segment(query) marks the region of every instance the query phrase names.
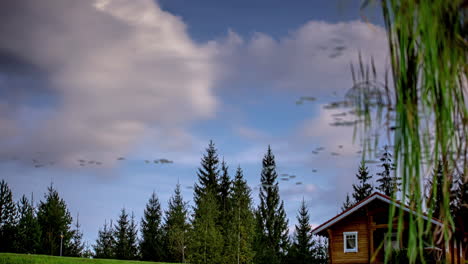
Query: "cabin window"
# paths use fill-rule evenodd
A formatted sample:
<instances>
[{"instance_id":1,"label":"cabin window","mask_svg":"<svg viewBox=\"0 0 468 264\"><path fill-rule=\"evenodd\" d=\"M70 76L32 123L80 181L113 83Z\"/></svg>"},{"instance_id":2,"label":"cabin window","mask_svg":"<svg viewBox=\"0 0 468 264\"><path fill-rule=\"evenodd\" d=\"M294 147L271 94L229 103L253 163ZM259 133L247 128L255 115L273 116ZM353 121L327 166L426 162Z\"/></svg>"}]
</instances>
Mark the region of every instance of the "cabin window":
<instances>
[{"instance_id":1,"label":"cabin window","mask_svg":"<svg viewBox=\"0 0 468 264\"><path fill-rule=\"evenodd\" d=\"M358 232L345 232L343 233L344 239L344 251L345 253L352 252L358 252Z\"/></svg>"},{"instance_id":2,"label":"cabin window","mask_svg":"<svg viewBox=\"0 0 468 264\"><path fill-rule=\"evenodd\" d=\"M391 246L393 250L400 250L400 244L398 240L398 234L395 232L394 231L391 235ZM387 248L388 244L388 242L386 238L384 242L384 247Z\"/></svg>"}]
</instances>

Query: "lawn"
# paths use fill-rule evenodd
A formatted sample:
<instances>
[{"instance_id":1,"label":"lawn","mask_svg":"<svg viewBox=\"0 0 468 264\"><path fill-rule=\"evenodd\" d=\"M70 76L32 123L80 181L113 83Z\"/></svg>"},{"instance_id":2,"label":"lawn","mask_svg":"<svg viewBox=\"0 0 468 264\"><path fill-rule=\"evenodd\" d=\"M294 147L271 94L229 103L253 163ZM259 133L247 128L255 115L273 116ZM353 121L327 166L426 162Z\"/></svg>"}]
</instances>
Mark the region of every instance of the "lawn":
<instances>
[{"instance_id":1,"label":"lawn","mask_svg":"<svg viewBox=\"0 0 468 264\"><path fill-rule=\"evenodd\" d=\"M8 253L0 253L0 264L138 264L156 264L156 262L130 261L119 260L105 259L88 259L82 258L62 257L39 255L14 254ZM158 264L163 264L165 263L158 262Z\"/></svg>"}]
</instances>

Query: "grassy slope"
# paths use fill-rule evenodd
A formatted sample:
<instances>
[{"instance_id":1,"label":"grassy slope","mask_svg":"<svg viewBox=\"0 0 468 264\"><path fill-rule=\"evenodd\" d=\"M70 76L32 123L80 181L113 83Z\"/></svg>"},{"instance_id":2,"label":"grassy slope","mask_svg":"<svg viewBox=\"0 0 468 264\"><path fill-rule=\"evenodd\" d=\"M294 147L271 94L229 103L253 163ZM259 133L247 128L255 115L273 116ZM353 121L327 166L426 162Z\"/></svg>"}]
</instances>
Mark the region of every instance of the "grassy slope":
<instances>
[{"instance_id":1,"label":"grassy slope","mask_svg":"<svg viewBox=\"0 0 468 264\"><path fill-rule=\"evenodd\" d=\"M0 264L138 264L157 264L154 262L130 261L117 260L99 259L72 258L70 257L60 257L41 255L9 254L11 253L0 253ZM163 264L162 262L158 264Z\"/></svg>"}]
</instances>

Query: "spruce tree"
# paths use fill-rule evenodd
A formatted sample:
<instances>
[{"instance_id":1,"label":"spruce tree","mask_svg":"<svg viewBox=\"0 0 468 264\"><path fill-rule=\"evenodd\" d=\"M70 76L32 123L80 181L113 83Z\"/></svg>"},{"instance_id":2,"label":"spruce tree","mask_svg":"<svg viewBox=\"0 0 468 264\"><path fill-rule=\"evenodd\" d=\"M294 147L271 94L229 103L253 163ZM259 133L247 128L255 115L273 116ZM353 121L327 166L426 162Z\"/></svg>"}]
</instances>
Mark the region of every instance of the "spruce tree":
<instances>
[{"instance_id":1,"label":"spruce tree","mask_svg":"<svg viewBox=\"0 0 468 264\"><path fill-rule=\"evenodd\" d=\"M142 238L140 242L140 248L141 252L142 260L149 261L162 261L164 256L163 239L162 219L162 215L160 203L157 196L155 192L153 192L148 202L144 211L144 215L141 221L141 232Z\"/></svg>"},{"instance_id":2,"label":"spruce tree","mask_svg":"<svg viewBox=\"0 0 468 264\"><path fill-rule=\"evenodd\" d=\"M85 246L83 240L82 242L83 234L81 230L81 226L79 223L79 215L77 215L77 216L74 228L72 237L70 243L69 254L67 255L75 257L81 257L83 253Z\"/></svg>"},{"instance_id":3,"label":"spruce tree","mask_svg":"<svg viewBox=\"0 0 468 264\"><path fill-rule=\"evenodd\" d=\"M128 249L129 254L129 259L133 260L138 258L139 257L138 244L138 227L133 211L130 218L129 226L127 234L128 240L128 244L129 248Z\"/></svg>"},{"instance_id":4,"label":"spruce tree","mask_svg":"<svg viewBox=\"0 0 468 264\"><path fill-rule=\"evenodd\" d=\"M198 184L195 185L194 192L194 215L192 224L193 228L191 234L190 260L194 263L220 263L221 261L224 244L221 231L222 229L219 224L220 214L220 201L219 172L218 165L219 161L214 144L211 140L209 145L201 161L201 168L198 169Z\"/></svg>"},{"instance_id":5,"label":"spruce tree","mask_svg":"<svg viewBox=\"0 0 468 264\"><path fill-rule=\"evenodd\" d=\"M126 212L125 208L123 208L120 214L116 224L114 228L114 232L115 242L113 251L117 259L130 260L137 258L137 227L135 222L133 212L129 221L129 216Z\"/></svg>"},{"instance_id":6,"label":"spruce tree","mask_svg":"<svg viewBox=\"0 0 468 264\"><path fill-rule=\"evenodd\" d=\"M231 217L231 201L230 196L231 192L232 184L228 171L228 167L224 160L223 160L221 164L221 177L219 187L219 210L220 208L218 223L222 237L224 238L223 256L228 258L229 254L227 251L230 244L228 237L229 237Z\"/></svg>"},{"instance_id":7,"label":"spruce tree","mask_svg":"<svg viewBox=\"0 0 468 264\"><path fill-rule=\"evenodd\" d=\"M8 185L3 179L0 183L0 252L13 252L16 238L17 211L13 198L12 192Z\"/></svg>"},{"instance_id":8,"label":"spruce tree","mask_svg":"<svg viewBox=\"0 0 468 264\"><path fill-rule=\"evenodd\" d=\"M289 260L293 263L302 264L311 263L313 259L313 254L312 249L314 246L313 236L311 232L312 231L309 222L309 213L303 198L300 209L297 216L298 223L295 227L294 238L294 242L291 248L290 256Z\"/></svg>"},{"instance_id":9,"label":"spruce tree","mask_svg":"<svg viewBox=\"0 0 468 264\"><path fill-rule=\"evenodd\" d=\"M354 204L351 200L349 194L347 193L346 199L341 208L342 211L344 211L352 207Z\"/></svg>"},{"instance_id":10,"label":"spruce tree","mask_svg":"<svg viewBox=\"0 0 468 264\"><path fill-rule=\"evenodd\" d=\"M18 203L19 221L18 221L16 246L15 246L17 253L25 253L34 254L38 252L40 247L41 230L36 216L35 209L32 199L29 201L24 194Z\"/></svg>"},{"instance_id":11,"label":"spruce tree","mask_svg":"<svg viewBox=\"0 0 468 264\"><path fill-rule=\"evenodd\" d=\"M392 161L392 156L389 151L388 146L384 146L384 151L380 160L383 164L379 165L383 168L382 172L377 173L378 178L377 181L380 184L375 188L380 191L384 194L390 197L394 197L400 189L399 188L401 184L401 179L391 172L395 170L395 167Z\"/></svg>"},{"instance_id":12,"label":"spruce tree","mask_svg":"<svg viewBox=\"0 0 468 264\"><path fill-rule=\"evenodd\" d=\"M48 187L48 191L45 195L45 201L40 202L37 215L39 225L41 229L41 253L51 255L60 255L61 236L63 236L62 242L63 256L68 256L69 252L70 240L73 234L72 229L71 231L72 218L67 208L65 201L61 199L58 192L54 188L52 184Z\"/></svg>"},{"instance_id":13,"label":"spruce tree","mask_svg":"<svg viewBox=\"0 0 468 264\"><path fill-rule=\"evenodd\" d=\"M218 197L219 187L219 170L218 166L219 162L217 151L213 142L214 141L210 141L208 148L206 149L206 153L203 157L201 161L201 166L198 170L197 174L198 178L198 182L194 188L194 200L196 204L200 198L208 192L208 190Z\"/></svg>"},{"instance_id":14,"label":"spruce tree","mask_svg":"<svg viewBox=\"0 0 468 264\"><path fill-rule=\"evenodd\" d=\"M219 188L220 208L221 215L223 219L222 218L222 223L224 223L224 221L228 216L230 209L230 202L231 184L232 184L228 171L228 167L224 160L223 160L222 164L221 169L222 176L221 176Z\"/></svg>"},{"instance_id":15,"label":"spruce tree","mask_svg":"<svg viewBox=\"0 0 468 264\"><path fill-rule=\"evenodd\" d=\"M114 234L115 242L113 250L117 259L130 259L129 245L128 236L129 225L128 214L123 207L120 214L116 224L114 228Z\"/></svg>"},{"instance_id":16,"label":"spruce tree","mask_svg":"<svg viewBox=\"0 0 468 264\"><path fill-rule=\"evenodd\" d=\"M232 207L230 221L226 226L229 231L226 238L228 242L225 255L226 263L251 263L253 259L254 253L253 243L254 241L255 223L254 214L252 208L253 201L252 203L251 191L244 178L242 169L238 166L232 186L231 199L230 198Z\"/></svg>"},{"instance_id":17,"label":"spruce tree","mask_svg":"<svg viewBox=\"0 0 468 264\"><path fill-rule=\"evenodd\" d=\"M91 249L90 245L86 242L84 244L84 249L82 255L83 258L93 258L94 253Z\"/></svg>"},{"instance_id":18,"label":"spruce tree","mask_svg":"<svg viewBox=\"0 0 468 264\"><path fill-rule=\"evenodd\" d=\"M358 184L354 184L352 185L354 190L353 197L355 201L355 203L357 203L363 200L372 194L373 190L373 187L370 181L372 179L372 175L370 175L367 167L366 166L364 161L362 161L359 168L358 174L356 174L356 176L359 182Z\"/></svg>"},{"instance_id":19,"label":"spruce tree","mask_svg":"<svg viewBox=\"0 0 468 264\"><path fill-rule=\"evenodd\" d=\"M115 255L114 250L116 242L114 237L114 233L112 221L111 220L109 225L108 226L106 220L103 227L103 229L100 229L98 233L98 237L94 246L95 255L93 256L96 258L106 258L104 259L114 258Z\"/></svg>"},{"instance_id":20,"label":"spruce tree","mask_svg":"<svg viewBox=\"0 0 468 264\"><path fill-rule=\"evenodd\" d=\"M313 248L313 262L311 263L318 264L328 264L329 262L328 249L329 245L327 239L320 236L316 236L315 238L316 242Z\"/></svg>"},{"instance_id":21,"label":"spruce tree","mask_svg":"<svg viewBox=\"0 0 468 264\"><path fill-rule=\"evenodd\" d=\"M277 179L276 166L274 156L269 145L269 148L262 162L261 185L259 196L260 202L256 217L258 235L256 241L256 248L257 254L255 258L255 263L268 263L274 264L283 262L289 246L288 233L288 223L284 207L284 202L280 200L279 189Z\"/></svg>"},{"instance_id":22,"label":"spruce tree","mask_svg":"<svg viewBox=\"0 0 468 264\"><path fill-rule=\"evenodd\" d=\"M185 249L188 243L188 232L190 227L187 220L188 214L187 203L183 201L183 199L180 188L180 184L177 184L174 194L169 200L168 209L165 215L165 227L164 225L165 234L166 248L167 252L166 257L166 261L173 262L180 262L185 263Z\"/></svg>"},{"instance_id":23,"label":"spruce tree","mask_svg":"<svg viewBox=\"0 0 468 264\"><path fill-rule=\"evenodd\" d=\"M223 238L221 234L219 226L217 224L217 220L219 216L218 205L217 199L212 191L208 190L198 201L197 208L196 207L197 213L193 220L191 233L190 237L190 251L189 262L196 264L215 264L222 263L223 258L222 254L223 246Z\"/></svg>"}]
</instances>

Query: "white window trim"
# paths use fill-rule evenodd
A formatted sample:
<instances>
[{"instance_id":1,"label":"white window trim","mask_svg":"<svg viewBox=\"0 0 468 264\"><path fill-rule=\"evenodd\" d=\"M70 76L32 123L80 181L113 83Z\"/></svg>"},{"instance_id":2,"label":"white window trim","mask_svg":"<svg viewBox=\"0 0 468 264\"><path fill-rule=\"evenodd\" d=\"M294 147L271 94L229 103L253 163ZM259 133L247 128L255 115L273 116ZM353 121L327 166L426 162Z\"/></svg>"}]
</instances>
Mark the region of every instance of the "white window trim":
<instances>
[{"instance_id":1,"label":"white window trim","mask_svg":"<svg viewBox=\"0 0 468 264\"><path fill-rule=\"evenodd\" d=\"M343 239L344 253L353 253L358 252L358 232L356 231L352 231L354 232L343 232ZM347 235L354 235L356 240L356 245L355 249L347 249L346 246L346 239Z\"/></svg>"}]
</instances>

